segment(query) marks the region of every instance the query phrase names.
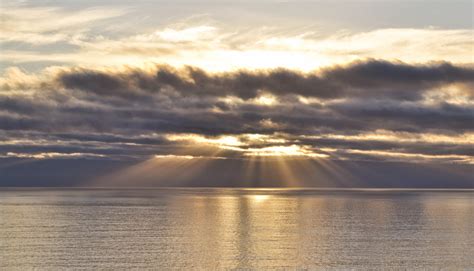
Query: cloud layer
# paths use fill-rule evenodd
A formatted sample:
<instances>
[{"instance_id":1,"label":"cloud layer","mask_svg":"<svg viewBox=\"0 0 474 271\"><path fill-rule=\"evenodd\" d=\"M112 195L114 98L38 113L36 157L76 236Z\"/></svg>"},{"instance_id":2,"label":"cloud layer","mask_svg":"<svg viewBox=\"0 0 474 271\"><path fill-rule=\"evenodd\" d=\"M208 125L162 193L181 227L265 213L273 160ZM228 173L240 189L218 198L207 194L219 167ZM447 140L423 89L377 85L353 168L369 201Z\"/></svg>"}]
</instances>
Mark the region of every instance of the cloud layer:
<instances>
[{"instance_id":1,"label":"cloud layer","mask_svg":"<svg viewBox=\"0 0 474 271\"><path fill-rule=\"evenodd\" d=\"M29 185L37 179L46 184L75 185L83 179L93 179L113 167L119 171L108 180L142 180L144 185L154 184L154 179L198 185L201 179L209 180L208 185L220 185L223 178L228 185L272 185L271 180L286 181L285 185L360 185L377 186L377 180L385 180L385 186L439 186L474 187L472 169L474 162L474 71L470 2L448 3L389 3L322 1L303 3L245 2L233 3L232 7L199 1L158 5L149 1L97 3L86 1L63 3L5 0L0 10L0 48L0 185L15 185L15 179Z\"/></svg>"},{"instance_id":2,"label":"cloud layer","mask_svg":"<svg viewBox=\"0 0 474 271\"><path fill-rule=\"evenodd\" d=\"M18 3L12 2L0 7L2 20L0 38L5 66L20 65L31 69L57 64L78 65L91 67L115 65L131 65L140 67L144 62L167 63L174 66L192 65L210 71L231 71L242 68L259 69L281 67L309 71L316 68L362 59L372 58L392 60L398 59L410 63L442 60L465 64L471 62L473 30L469 27L454 29L450 27L432 25L407 27L394 25L388 26L382 22L373 22L373 27L366 29L343 28L336 31L333 25L313 25L317 16L313 14L305 21L296 20L290 24L286 21L277 25L272 9L286 4L268 2L269 8L259 19L275 22L272 26L254 22L254 18L239 18L238 23L223 17L219 12L212 14L205 12L178 19L169 19L170 14L155 15L164 12L165 8L154 11L153 4L150 10L143 10L143 4L123 6L91 6L81 2L76 7L60 6L51 6L46 3ZM470 23L470 17L457 12L458 18ZM310 5L314 7L324 5L320 2ZM348 3L344 3L344 9L340 12L346 12ZM247 6L244 2L235 6ZM298 13L307 13L304 8ZM394 12L392 4L389 12Z\"/></svg>"},{"instance_id":3,"label":"cloud layer","mask_svg":"<svg viewBox=\"0 0 474 271\"><path fill-rule=\"evenodd\" d=\"M232 72L210 73L196 67L176 68L159 65L141 69L135 68L98 69L66 68L45 70L40 74L26 74L19 70L11 69L2 79L0 126L2 139L0 151L4 157L44 158L55 157L73 158L78 156L117 159L141 159L154 155L201 155L245 159L253 155L270 155L274 154L317 157L340 160L437 162L473 164L474 110L473 87L474 69L469 66L461 66L446 62L418 65L369 59L341 66L332 66L308 73L287 69L243 70Z\"/></svg>"}]
</instances>

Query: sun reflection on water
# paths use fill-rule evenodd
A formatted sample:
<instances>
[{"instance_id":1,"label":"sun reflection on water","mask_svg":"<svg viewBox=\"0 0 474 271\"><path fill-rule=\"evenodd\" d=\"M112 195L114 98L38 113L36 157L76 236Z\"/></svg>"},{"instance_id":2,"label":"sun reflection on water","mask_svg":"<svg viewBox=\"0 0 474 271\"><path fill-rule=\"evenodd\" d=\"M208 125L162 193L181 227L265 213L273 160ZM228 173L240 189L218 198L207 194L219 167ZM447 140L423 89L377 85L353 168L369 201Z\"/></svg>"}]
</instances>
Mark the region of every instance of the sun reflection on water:
<instances>
[{"instance_id":1,"label":"sun reflection on water","mask_svg":"<svg viewBox=\"0 0 474 271\"><path fill-rule=\"evenodd\" d=\"M253 195L249 197L253 200L252 201L256 203L260 203L264 202L270 198L270 195Z\"/></svg>"}]
</instances>

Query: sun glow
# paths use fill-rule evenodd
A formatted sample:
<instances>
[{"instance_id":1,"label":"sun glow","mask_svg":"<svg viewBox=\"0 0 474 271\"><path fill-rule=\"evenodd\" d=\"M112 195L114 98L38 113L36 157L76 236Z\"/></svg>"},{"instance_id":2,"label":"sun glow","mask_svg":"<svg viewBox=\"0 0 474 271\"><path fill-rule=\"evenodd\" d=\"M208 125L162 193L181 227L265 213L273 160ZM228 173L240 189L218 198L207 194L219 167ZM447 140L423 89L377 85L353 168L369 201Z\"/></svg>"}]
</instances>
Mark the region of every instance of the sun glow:
<instances>
[{"instance_id":1,"label":"sun glow","mask_svg":"<svg viewBox=\"0 0 474 271\"><path fill-rule=\"evenodd\" d=\"M259 148L252 148L246 149L244 155L249 156L284 156L282 157L289 156L295 156L318 157L326 157L328 155L315 153L308 149L297 145L291 145L289 146L274 146Z\"/></svg>"},{"instance_id":2,"label":"sun glow","mask_svg":"<svg viewBox=\"0 0 474 271\"><path fill-rule=\"evenodd\" d=\"M223 136L212 138L194 134L172 134L174 135L170 135L166 136L167 139L171 141L187 141L197 143L207 144L219 146L241 146L243 143L237 137L233 136Z\"/></svg>"},{"instance_id":3,"label":"sun glow","mask_svg":"<svg viewBox=\"0 0 474 271\"><path fill-rule=\"evenodd\" d=\"M333 162L326 154L318 153L313 149L305 145L290 144L270 142L285 140L277 135L248 134L236 136L210 137L198 136L189 134L168 136L184 146L173 154L157 154L149 159L93 181L94 185L105 185L112 184L117 186L154 185L183 185L199 177L208 178L209 172L214 172L223 165L223 159L233 165L219 173L222 179L214 182L225 181L237 186L245 186L258 187L265 186L298 187L314 183L326 185L328 176L341 183L353 181L350 173ZM272 196L257 194L248 197L250 201L257 204L267 201ZM236 174L239 182L232 180ZM201 150L209 148L209 152L205 153Z\"/></svg>"},{"instance_id":4,"label":"sun glow","mask_svg":"<svg viewBox=\"0 0 474 271\"><path fill-rule=\"evenodd\" d=\"M268 94L264 94L254 99L254 102L257 104L266 106L270 106L275 105L278 101L276 97L272 95Z\"/></svg>"},{"instance_id":5,"label":"sun glow","mask_svg":"<svg viewBox=\"0 0 474 271\"><path fill-rule=\"evenodd\" d=\"M203 147L207 146L229 151L235 152L246 157L256 156L275 157L312 157L325 158L329 156L321 153L317 153L308 146L302 146L294 144L288 145L282 145L288 142L284 138L280 138L276 135L249 134L245 134L237 136L231 136L209 137L193 134L176 134L172 135L168 135L167 139L171 141L186 142L191 145L199 144Z\"/></svg>"}]
</instances>

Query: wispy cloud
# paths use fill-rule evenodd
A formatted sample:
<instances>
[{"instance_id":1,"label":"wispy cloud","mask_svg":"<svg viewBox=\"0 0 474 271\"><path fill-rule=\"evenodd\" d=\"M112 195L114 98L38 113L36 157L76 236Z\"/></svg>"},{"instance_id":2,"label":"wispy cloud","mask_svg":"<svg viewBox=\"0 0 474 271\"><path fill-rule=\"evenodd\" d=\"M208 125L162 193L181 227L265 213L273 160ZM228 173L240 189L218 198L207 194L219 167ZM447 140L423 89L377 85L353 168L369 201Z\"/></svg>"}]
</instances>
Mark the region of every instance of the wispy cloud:
<instances>
[{"instance_id":1,"label":"wispy cloud","mask_svg":"<svg viewBox=\"0 0 474 271\"><path fill-rule=\"evenodd\" d=\"M99 31L94 26L101 20L112 18L125 14L126 9L115 9L95 8L69 13L56 8L35 8L33 9L9 9L4 11L5 22L0 41L31 44L27 49L19 50L15 47L5 49L4 61L19 63L45 61L62 62L85 66L124 65L141 66L145 63L156 62L164 62L176 66L191 65L214 71L231 70L246 68L250 69L284 67L308 71L329 65L368 58L383 58L389 60L399 60L412 63L440 60L466 64L471 62L474 46L472 42L473 29L401 28L390 28L361 32L346 30L324 35L315 30L302 29L300 33L293 31L288 33L277 27L256 27L252 29L233 28L214 22L196 24L195 22L165 25L148 32L123 33ZM37 45L60 42L64 48L72 47L66 51L56 50L47 52L34 49Z\"/></svg>"}]
</instances>

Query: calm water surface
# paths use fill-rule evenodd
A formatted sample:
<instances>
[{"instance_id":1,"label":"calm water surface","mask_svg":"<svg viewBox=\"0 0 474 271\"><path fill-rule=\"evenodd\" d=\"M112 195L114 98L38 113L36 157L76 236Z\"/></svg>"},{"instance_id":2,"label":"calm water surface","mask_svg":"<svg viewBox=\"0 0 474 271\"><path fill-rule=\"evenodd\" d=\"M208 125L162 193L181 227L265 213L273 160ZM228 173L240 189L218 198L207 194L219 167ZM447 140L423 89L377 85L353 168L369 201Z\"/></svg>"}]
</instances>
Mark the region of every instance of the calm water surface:
<instances>
[{"instance_id":1,"label":"calm water surface","mask_svg":"<svg viewBox=\"0 0 474 271\"><path fill-rule=\"evenodd\" d=\"M53 270L60 269L172 269L379 269L423 268L438 269L474 269L474 205L473 192L453 192L373 190L344 191L310 190L201 189L83 190L0 190L0 270L25 269Z\"/></svg>"}]
</instances>

